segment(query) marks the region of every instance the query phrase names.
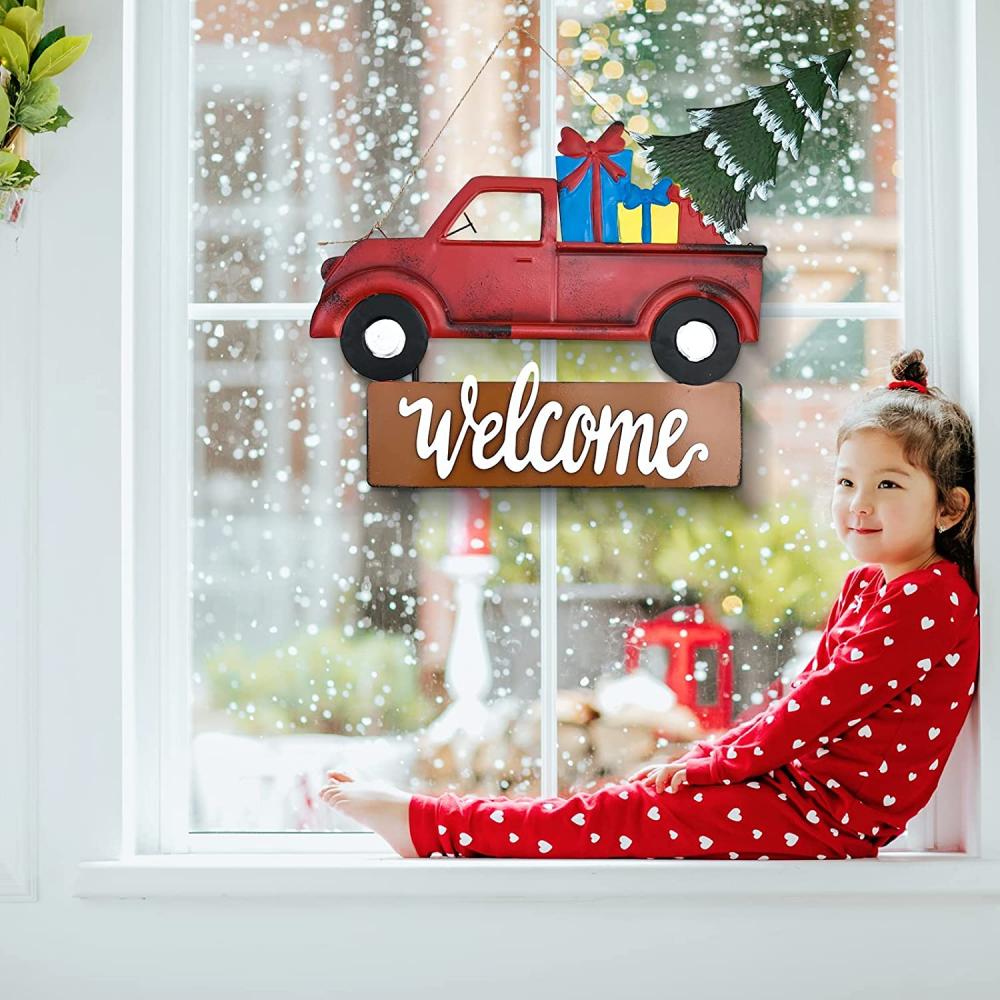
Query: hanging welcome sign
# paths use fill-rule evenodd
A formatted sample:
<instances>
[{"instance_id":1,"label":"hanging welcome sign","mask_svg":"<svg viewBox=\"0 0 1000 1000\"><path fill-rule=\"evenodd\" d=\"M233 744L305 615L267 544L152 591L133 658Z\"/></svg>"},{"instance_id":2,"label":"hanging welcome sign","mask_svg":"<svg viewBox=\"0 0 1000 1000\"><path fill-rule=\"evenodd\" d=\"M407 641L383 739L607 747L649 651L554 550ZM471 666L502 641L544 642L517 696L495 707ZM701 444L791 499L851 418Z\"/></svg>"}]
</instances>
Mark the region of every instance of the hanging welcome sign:
<instances>
[{"instance_id":1,"label":"hanging welcome sign","mask_svg":"<svg viewBox=\"0 0 1000 1000\"><path fill-rule=\"evenodd\" d=\"M374 486L445 487L643 486L648 487L738 486L741 470L740 385L722 382L705 388L665 383L541 383L538 365L530 361L512 383L482 382L469 375L460 383L400 382L371 383L368 400L368 482Z\"/></svg>"},{"instance_id":2,"label":"hanging welcome sign","mask_svg":"<svg viewBox=\"0 0 1000 1000\"><path fill-rule=\"evenodd\" d=\"M749 198L766 198L774 188L781 150L798 159L806 125L820 130L826 95L833 94L851 52L843 49L782 70L783 82L747 88L748 99L726 107L689 109L693 131L676 135L637 135L615 120L594 141L564 127L552 177L471 177L422 237L391 238L380 228L417 169L412 171L384 216L342 255L327 259L321 269L325 285L310 324L312 338L338 338L347 364L370 382L368 482L376 486L731 486L740 482L740 385L719 382L733 368L742 346L759 338L764 246L738 243ZM654 361L674 383L540 383L536 366L528 364L514 383L421 383L418 370L431 338L467 338L647 341ZM538 210L537 231L525 232L488 208L494 195L516 196ZM632 181L634 150L626 148L626 133L644 155L651 188ZM710 347L689 351L693 338Z\"/></svg>"}]
</instances>

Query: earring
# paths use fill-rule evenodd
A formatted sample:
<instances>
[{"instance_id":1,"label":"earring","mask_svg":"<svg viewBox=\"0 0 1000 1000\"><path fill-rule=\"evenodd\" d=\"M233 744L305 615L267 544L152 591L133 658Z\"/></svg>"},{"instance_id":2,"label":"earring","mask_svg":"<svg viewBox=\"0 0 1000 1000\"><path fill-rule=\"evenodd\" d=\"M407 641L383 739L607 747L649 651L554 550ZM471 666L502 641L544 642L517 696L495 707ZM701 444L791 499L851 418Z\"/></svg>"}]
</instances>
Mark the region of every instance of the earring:
<instances>
[{"instance_id":1,"label":"earring","mask_svg":"<svg viewBox=\"0 0 1000 1000\"><path fill-rule=\"evenodd\" d=\"M946 530L945 526L939 524L938 526L937 524L937 529L938 533L942 533Z\"/></svg>"}]
</instances>

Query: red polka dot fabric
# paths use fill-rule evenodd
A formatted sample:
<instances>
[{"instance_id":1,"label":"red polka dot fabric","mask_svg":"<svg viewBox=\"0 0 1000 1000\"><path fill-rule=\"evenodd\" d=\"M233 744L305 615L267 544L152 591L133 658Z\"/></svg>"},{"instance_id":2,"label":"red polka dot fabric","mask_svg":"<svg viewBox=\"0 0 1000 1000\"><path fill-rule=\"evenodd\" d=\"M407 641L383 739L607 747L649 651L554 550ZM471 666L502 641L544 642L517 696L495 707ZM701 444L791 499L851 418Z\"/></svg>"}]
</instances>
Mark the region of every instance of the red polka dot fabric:
<instances>
[{"instance_id":1,"label":"red polka dot fabric","mask_svg":"<svg viewBox=\"0 0 1000 1000\"><path fill-rule=\"evenodd\" d=\"M931 797L970 708L976 684L979 654L978 600L952 561L944 560L886 582L878 565L853 569L832 609L815 656L781 699L715 741L701 741L685 756L688 784L662 794L638 782L624 782L564 798L413 795L409 812L411 838L419 855L572 858L839 859L871 857L900 834Z\"/></svg>"}]
</instances>

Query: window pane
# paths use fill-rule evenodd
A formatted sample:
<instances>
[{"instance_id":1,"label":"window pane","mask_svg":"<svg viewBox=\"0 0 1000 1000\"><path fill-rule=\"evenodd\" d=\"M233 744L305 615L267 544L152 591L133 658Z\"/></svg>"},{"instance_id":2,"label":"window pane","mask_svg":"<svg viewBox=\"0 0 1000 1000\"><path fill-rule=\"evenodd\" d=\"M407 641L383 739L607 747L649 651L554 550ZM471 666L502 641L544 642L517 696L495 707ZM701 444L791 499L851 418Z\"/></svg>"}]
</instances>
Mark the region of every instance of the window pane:
<instances>
[{"instance_id":1,"label":"window pane","mask_svg":"<svg viewBox=\"0 0 1000 1000\"><path fill-rule=\"evenodd\" d=\"M558 491L559 637L559 685L565 704L576 704L577 719L564 718L559 726L560 790L621 779L651 759L670 760L682 754L692 740L725 731L745 714L755 714L811 658L826 618L851 563L831 528L829 512L836 427L841 413L870 385L885 382L884 361L900 342L900 327L891 321L861 322L765 320L759 344L746 345L728 379L743 384L743 478L739 488L562 490ZM560 343L558 378L569 381L663 381L644 344Z\"/></svg>"},{"instance_id":2,"label":"window pane","mask_svg":"<svg viewBox=\"0 0 1000 1000\"><path fill-rule=\"evenodd\" d=\"M337 767L414 790L525 794L539 791L538 491L496 491L493 496L458 491L371 489L364 480L365 386L343 361L338 343L310 340L304 323L196 323L192 327L195 392L192 601L194 610L193 830L357 829L356 825L315 798L326 768ZM452 381L472 372L481 378L511 379L536 348L532 343L438 343L433 344L425 364L426 378ZM478 549L465 543L473 535L486 542Z\"/></svg>"},{"instance_id":3,"label":"window pane","mask_svg":"<svg viewBox=\"0 0 1000 1000\"><path fill-rule=\"evenodd\" d=\"M333 3L299 0L198 0L194 3L192 138L193 228L192 295L194 301L312 301L318 294L318 265L336 249L325 250L316 243L362 237L394 199L514 15L534 11L538 2L468 6L444 0L383 5L360 0ZM421 235L463 183L475 174L539 173L538 56L531 45L503 44L382 227L387 235Z\"/></svg>"},{"instance_id":4,"label":"window pane","mask_svg":"<svg viewBox=\"0 0 1000 1000\"><path fill-rule=\"evenodd\" d=\"M736 103L746 99L745 86L779 83L778 64L795 65L807 55L850 47L853 57L840 78L840 103L828 96L821 134L808 126L798 161L787 162L783 152L776 187L767 201L749 201L750 225L741 240L767 245L765 300L790 302L895 300L899 298L897 192L900 173L896 137L899 74L895 49L895 3L891 0L853 0L849 3L807 2L775 5L758 0L736 4L682 0L608 3L603 0L558 0L559 62L609 111L637 133L682 134L691 131L686 109ZM559 76L558 118L593 139L609 120L562 72ZM631 142L637 176L645 175L643 152ZM649 187L648 175L636 183Z\"/></svg>"}]
</instances>

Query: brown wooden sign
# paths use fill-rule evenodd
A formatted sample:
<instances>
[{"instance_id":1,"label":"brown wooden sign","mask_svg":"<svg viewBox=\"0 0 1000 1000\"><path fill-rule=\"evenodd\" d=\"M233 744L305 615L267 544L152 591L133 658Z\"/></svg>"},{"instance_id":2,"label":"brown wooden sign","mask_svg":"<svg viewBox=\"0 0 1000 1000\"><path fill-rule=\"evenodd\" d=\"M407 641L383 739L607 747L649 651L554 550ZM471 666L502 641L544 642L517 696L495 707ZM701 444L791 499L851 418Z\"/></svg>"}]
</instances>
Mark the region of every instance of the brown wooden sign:
<instances>
[{"instance_id":1,"label":"brown wooden sign","mask_svg":"<svg viewBox=\"0 0 1000 1000\"><path fill-rule=\"evenodd\" d=\"M674 383L540 383L537 364L531 361L514 382L479 382L471 375L461 383L371 382L368 394L368 482L374 486L439 487L690 487L739 485L741 473L741 386L734 382L696 386Z\"/></svg>"}]
</instances>

